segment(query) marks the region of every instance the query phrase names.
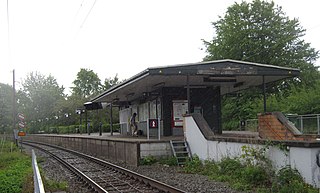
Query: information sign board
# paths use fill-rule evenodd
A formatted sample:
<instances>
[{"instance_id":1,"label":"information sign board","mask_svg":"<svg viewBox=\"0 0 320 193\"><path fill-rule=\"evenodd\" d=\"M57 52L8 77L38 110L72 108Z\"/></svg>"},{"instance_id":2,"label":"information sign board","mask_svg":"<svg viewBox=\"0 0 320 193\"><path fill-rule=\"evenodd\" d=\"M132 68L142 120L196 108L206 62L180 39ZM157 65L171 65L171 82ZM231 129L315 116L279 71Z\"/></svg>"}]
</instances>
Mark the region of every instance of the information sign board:
<instances>
[{"instance_id":1,"label":"information sign board","mask_svg":"<svg viewBox=\"0 0 320 193\"><path fill-rule=\"evenodd\" d=\"M23 131L19 131L18 134L18 136L26 136L26 133Z\"/></svg>"},{"instance_id":2,"label":"information sign board","mask_svg":"<svg viewBox=\"0 0 320 193\"><path fill-rule=\"evenodd\" d=\"M149 119L149 128L158 128L158 119Z\"/></svg>"}]
</instances>

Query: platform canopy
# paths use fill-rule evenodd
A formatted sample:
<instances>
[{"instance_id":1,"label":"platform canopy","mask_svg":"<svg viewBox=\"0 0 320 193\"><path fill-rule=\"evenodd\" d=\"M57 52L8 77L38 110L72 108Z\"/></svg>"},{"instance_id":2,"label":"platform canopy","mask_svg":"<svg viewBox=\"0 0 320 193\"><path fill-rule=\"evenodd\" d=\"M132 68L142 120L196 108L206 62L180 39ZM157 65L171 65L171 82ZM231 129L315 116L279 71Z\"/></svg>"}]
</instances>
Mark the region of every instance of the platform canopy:
<instances>
[{"instance_id":1,"label":"platform canopy","mask_svg":"<svg viewBox=\"0 0 320 193\"><path fill-rule=\"evenodd\" d=\"M227 59L223 60L220 60L204 62L165 66L149 68L130 78L119 84L112 87L91 100L93 102L131 101L147 94L155 94L162 87L184 87L195 88L216 87L220 87L220 91L221 95L232 93L248 88L281 80L292 77L298 76L300 72L298 69L255 63Z\"/></svg>"}]
</instances>

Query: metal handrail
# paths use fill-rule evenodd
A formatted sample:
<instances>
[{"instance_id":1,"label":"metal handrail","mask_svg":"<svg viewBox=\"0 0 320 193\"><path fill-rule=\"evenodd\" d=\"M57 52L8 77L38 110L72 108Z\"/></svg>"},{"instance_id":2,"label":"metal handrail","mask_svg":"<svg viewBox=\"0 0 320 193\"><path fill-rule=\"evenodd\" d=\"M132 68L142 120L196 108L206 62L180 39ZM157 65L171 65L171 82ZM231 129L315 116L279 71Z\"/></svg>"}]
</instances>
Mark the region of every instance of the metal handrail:
<instances>
[{"instance_id":1,"label":"metal handrail","mask_svg":"<svg viewBox=\"0 0 320 193\"><path fill-rule=\"evenodd\" d=\"M32 165L34 176L33 174L34 182L34 192L37 193L45 193L44 187L43 184L39 170L36 159L36 156L34 151L32 148Z\"/></svg>"}]
</instances>

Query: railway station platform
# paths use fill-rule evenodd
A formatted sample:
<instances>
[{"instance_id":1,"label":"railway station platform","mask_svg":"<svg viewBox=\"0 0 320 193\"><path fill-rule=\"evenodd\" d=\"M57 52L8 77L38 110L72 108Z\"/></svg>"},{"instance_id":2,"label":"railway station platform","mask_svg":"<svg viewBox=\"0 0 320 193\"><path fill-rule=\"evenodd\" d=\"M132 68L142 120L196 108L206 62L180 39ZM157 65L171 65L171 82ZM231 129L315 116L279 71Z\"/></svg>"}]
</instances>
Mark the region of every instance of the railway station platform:
<instances>
[{"instance_id":1,"label":"railway station platform","mask_svg":"<svg viewBox=\"0 0 320 193\"><path fill-rule=\"evenodd\" d=\"M90 133L90 135L86 134L88 133L76 134L59 134L57 135L59 136L65 136L80 137L91 138L104 139L108 139L118 141L135 141L139 142L152 141L163 141L178 140L182 140L185 138L182 136L162 136L161 135L160 140L156 137L150 137L148 140L146 136L138 136L124 135L114 131L112 136L110 132L105 132L107 133L102 133L101 137L99 134L100 133ZM45 135L56 135L58 134L47 134Z\"/></svg>"},{"instance_id":2,"label":"railway station platform","mask_svg":"<svg viewBox=\"0 0 320 193\"><path fill-rule=\"evenodd\" d=\"M99 158L111 160L119 162L123 162L129 165L139 165L139 160L147 156L160 157L171 157L173 154L170 141L183 141L185 140L184 136L161 136L160 140L156 137L150 137L148 140L146 136L135 136L125 135L115 132L114 132L112 136L111 133L102 133L101 137L98 133L91 133L89 136L87 133L77 134L31 134L26 136L23 140L32 141L51 144L60 146L85 153ZM219 139L228 141L233 140L237 141L241 139L257 139L259 135L255 132L231 131L224 131L222 135L219 135Z\"/></svg>"},{"instance_id":3,"label":"railway station platform","mask_svg":"<svg viewBox=\"0 0 320 193\"><path fill-rule=\"evenodd\" d=\"M181 136L161 136L160 140L155 137L150 137L148 140L146 136L130 136L122 135L118 133L114 132L112 136L110 133L102 133L101 137L98 133L91 133L89 136L87 133L79 134L32 134L28 135L23 138L24 141L31 141L44 143L61 146L72 150L79 151L83 153L91 155L103 159L112 160L118 162L122 162L131 165L137 166L139 164L139 160L146 156L163 157L168 157L173 156L170 143L171 140L176 141L183 141L185 137Z\"/></svg>"}]
</instances>

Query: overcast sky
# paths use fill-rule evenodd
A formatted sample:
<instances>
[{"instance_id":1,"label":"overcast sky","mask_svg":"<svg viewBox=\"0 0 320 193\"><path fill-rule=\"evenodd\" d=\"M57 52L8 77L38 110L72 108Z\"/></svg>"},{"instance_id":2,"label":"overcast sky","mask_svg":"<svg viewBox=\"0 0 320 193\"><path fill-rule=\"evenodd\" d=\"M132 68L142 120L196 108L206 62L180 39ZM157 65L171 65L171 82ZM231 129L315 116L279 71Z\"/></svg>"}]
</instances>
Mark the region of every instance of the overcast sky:
<instances>
[{"instance_id":1,"label":"overcast sky","mask_svg":"<svg viewBox=\"0 0 320 193\"><path fill-rule=\"evenodd\" d=\"M17 84L30 72L37 71L45 75L53 75L57 80L59 84L67 88L71 86L80 68L89 68L98 74L101 80L117 75L121 80L132 76L149 67L156 66L197 62L201 61L205 54L201 49L203 45L201 39L211 40L213 35L212 22L217 20L219 16L223 16L228 6L233 4L235 0L133 0L16 0L8 0L9 30L7 20L7 0L0 0L0 82L12 85L12 69L15 69ZM320 20L320 0L275 0L276 4L280 5L290 18L298 18L302 26L307 30L305 39L313 47L320 51ZM316 65L320 65L319 60Z\"/></svg>"}]
</instances>

